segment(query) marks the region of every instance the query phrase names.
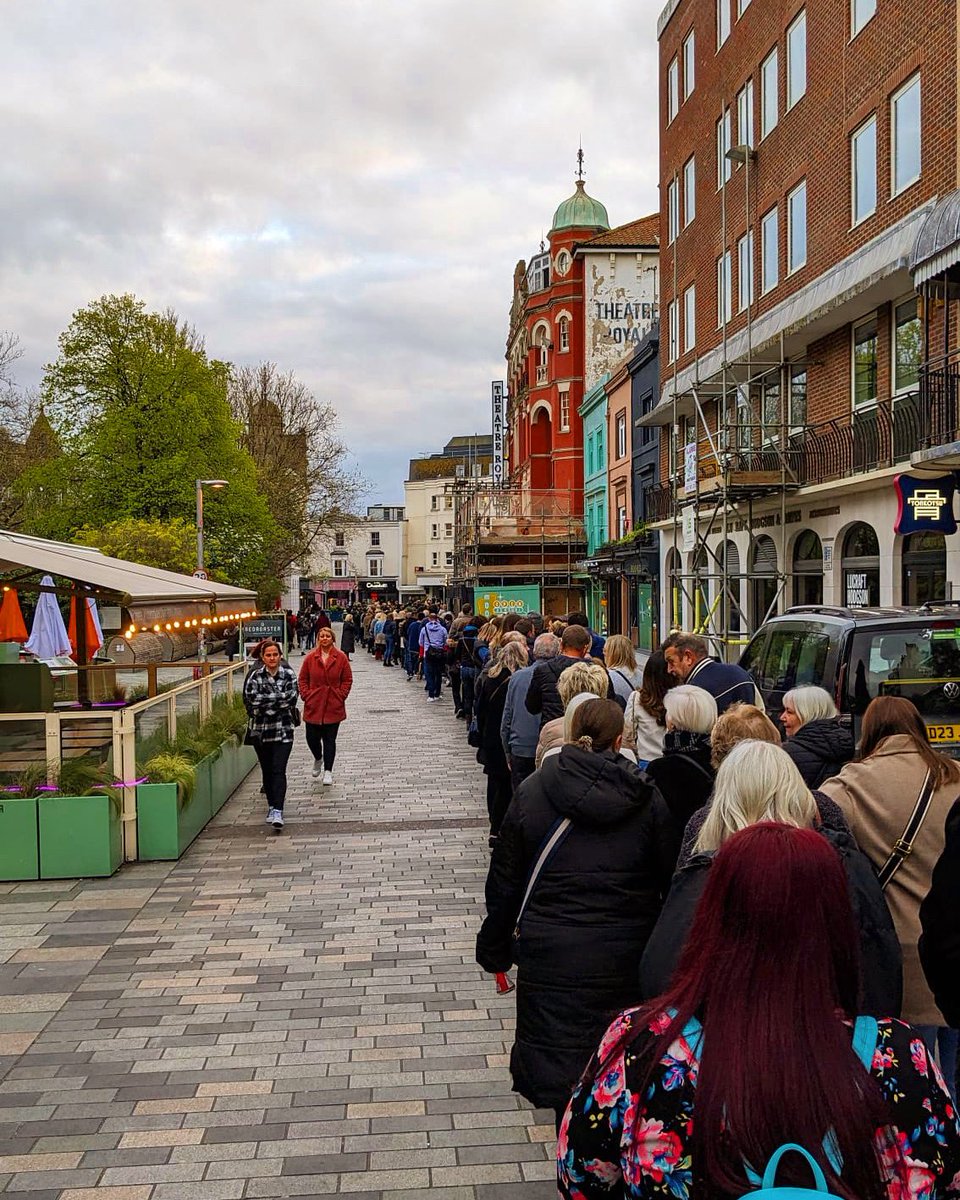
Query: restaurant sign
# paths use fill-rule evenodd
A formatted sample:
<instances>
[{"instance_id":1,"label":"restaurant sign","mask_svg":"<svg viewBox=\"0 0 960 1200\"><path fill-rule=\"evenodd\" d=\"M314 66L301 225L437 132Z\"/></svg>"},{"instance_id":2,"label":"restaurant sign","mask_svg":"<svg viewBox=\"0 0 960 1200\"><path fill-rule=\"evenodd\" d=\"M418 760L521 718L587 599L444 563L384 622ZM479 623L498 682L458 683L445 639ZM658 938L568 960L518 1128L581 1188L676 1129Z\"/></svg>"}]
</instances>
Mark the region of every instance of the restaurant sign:
<instances>
[{"instance_id":1,"label":"restaurant sign","mask_svg":"<svg viewBox=\"0 0 960 1200\"><path fill-rule=\"evenodd\" d=\"M894 484L898 499L898 510L893 532L905 535L923 531L935 531L944 534L953 534L957 529L953 502L956 483L956 475L950 474L931 478L900 474L894 477Z\"/></svg>"}]
</instances>

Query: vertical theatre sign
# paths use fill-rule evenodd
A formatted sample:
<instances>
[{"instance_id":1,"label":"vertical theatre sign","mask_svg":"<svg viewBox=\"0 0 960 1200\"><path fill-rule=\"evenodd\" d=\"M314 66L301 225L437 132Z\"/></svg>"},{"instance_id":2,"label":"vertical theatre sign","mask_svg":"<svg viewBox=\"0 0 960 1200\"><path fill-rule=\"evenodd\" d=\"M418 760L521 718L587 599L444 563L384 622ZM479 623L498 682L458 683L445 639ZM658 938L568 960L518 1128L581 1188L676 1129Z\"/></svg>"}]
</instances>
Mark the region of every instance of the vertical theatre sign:
<instances>
[{"instance_id":1,"label":"vertical theatre sign","mask_svg":"<svg viewBox=\"0 0 960 1200\"><path fill-rule=\"evenodd\" d=\"M501 381L493 381L491 386L492 392L492 423L493 445L492 478L495 486L502 486L504 479L504 431L505 409L505 384Z\"/></svg>"}]
</instances>

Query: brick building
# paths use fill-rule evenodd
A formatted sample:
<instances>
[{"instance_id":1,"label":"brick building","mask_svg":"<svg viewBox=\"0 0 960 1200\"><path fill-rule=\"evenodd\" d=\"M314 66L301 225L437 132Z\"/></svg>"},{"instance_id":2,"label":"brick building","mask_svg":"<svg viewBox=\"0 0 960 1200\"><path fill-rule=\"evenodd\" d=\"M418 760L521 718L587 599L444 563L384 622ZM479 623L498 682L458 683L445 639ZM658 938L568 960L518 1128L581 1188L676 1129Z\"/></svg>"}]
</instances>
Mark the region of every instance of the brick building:
<instances>
[{"instance_id":1,"label":"brick building","mask_svg":"<svg viewBox=\"0 0 960 1200\"><path fill-rule=\"evenodd\" d=\"M663 621L707 631L729 654L769 614L795 603L915 603L945 595L960 573L956 542L934 531L907 537L895 534L897 473L937 477L952 463L941 445L958 440L956 406L949 412L950 373L941 359L957 342L950 230L958 177L956 76L958 17L956 0L925 7L921 22L911 6L886 0L671 0L659 17L662 311L660 402L640 423L662 426L661 489L654 508L662 529Z\"/></svg>"}]
</instances>

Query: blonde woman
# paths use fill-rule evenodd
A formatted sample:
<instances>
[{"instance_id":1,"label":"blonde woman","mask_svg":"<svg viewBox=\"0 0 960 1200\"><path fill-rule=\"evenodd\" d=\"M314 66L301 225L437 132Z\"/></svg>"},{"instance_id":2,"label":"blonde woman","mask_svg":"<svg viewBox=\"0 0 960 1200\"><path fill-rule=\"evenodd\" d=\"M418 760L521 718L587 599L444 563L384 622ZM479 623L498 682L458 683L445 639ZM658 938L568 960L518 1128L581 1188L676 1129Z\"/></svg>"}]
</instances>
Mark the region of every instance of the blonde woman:
<instances>
[{"instance_id":1,"label":"blonde woman","mask_svg":"<svg viewBox=\"0 0 960 1200\"><path fill-rule=\"evenodd\" d=\"M734 746L718 769L713 800L697 836L694 856L675 876L665 905L641 963L641 985L645 998L666 992L716 851L735 833L759 822L774 822L800 828L816 828L836 850L846 873L854 914L860 934L863 975L863 999L860 1011L867 1015L900 1014L902 999L902 959L897 935L878 882L868 860L859 849L848 831L831 828L821 821L816 802L789 756L780 747L767 742L745 739Z\"/></svg>"},{"instance_id":2,"label":"blonde woman","mask_svg":"<svg viewBox=\"0 0 960 1200\"><path fill-rule=\"evenodd\" d=\"M564 715L547 722L541 727L535 758L537 769L541 766L543 759L559 752L564 743L569 740L569 723L576 705L571 706L572 701L581 697L608 697L609 677L606 670L601 664L587 660L580 660L563 670L557 680L557 690L564 707Z\"/></svg>"},{"instance_id":3,"label":"blonde woman","mask_svg":"<svg viewBox=\"0 0 960 1200\"><path fill-rule=\"evenodd\" d=\"M636 651L629 637L617 633L607 638L604 645L603 656L604 665L608 668L615 693L627 704L635 690L641 686L643 677L636 660Z\"/></svg>"},{"instance_id":4,"label":"blonde woman","mask_svg":"<svg viewBox=\"0 0 960 1200\"><path fill-rule=\"evenodd\" d=\"M488 659L496 653L503 635L502 629L504 620L503 616L494 616L481 628L476 640L476 653L479 660L483 665Z\"/></svg>"},{"instance_id":5,"label":"blonde woman","mask_svg":"<svg viewBox=\"0 0 960 1200\"><path fill-rule=\"evenodd\" d=\"M492 666L481 677L477 691L475 712L479 737L477 756L487 777L487 804L490 823L490 838L495 840L512 795L511 777L501 737L501 726L509 681L512 674L528 665L528 653L525 640L521 637L501 647Z\"/></svg>"}]
</instances>

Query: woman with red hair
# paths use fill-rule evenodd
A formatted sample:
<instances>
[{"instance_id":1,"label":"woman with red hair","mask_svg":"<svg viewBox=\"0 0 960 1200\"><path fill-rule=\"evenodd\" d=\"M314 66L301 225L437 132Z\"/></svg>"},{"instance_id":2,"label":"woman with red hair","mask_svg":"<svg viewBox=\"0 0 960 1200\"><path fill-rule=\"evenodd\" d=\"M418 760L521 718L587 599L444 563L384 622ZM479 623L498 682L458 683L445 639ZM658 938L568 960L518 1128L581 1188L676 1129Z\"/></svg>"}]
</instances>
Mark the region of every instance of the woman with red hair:
<instances>
[{"instance_id":1,"label":"woman with red hair","mask_svg":"<svg viewBox=\"0 0 960 1200\"><path fill-rule=\"evenodd\" d=\"M729 1200L749 1194L778 1148L790 1142L805 1148L824 1172L830 1192L847 1200L927 1200L960 1197L960 1131L950 1095L920 1036L910 1027L891 1018L856 1020L860 975L858 945L844 873L834 850L815 830L762 822L730 837L717 854L669 991L648 1006L623 1011L609 1028L562 1121L557 1148L559 1195L575 1200L622 1197L668 1200ZM810 1187L810 1166L793 1153L780 1163L776 1183Z\"/></svg>"}]
</instances>

